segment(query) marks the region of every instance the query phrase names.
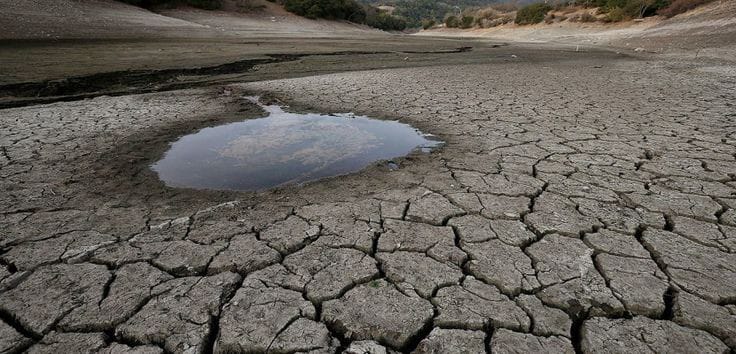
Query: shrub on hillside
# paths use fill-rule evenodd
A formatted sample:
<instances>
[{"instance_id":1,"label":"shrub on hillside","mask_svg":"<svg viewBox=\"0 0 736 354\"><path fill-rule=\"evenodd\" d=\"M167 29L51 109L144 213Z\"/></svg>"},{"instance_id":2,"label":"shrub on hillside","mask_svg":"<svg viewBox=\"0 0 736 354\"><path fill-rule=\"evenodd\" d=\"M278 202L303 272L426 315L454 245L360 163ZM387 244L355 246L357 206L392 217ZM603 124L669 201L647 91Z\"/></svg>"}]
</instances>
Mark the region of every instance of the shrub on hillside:
<instances>
[{"instance_id":1,"label":"shrub on hillside","mask_svg":"<svg viewBox=\"0 0 736 354\"><path fill-rule=\"evenodd\" d=\"M218 9L222 7L222 4L220 0L186 0L185 3L191 6L209 10L213 10Z\"/></svg>"},{"instance_id":2,"label":"shrub on hillside","mask_svg":"<svg viewBox=\"0 0 736 354\"><path fill-rule=\"evenodd\" d=\"M571 22L593 22L597 21L616 22L630 20L636 18L641 18L658 14L669 17L691 10L701 5L715 0L587 0L583 1L577 0L562 0L557 2L553 6L539 3L526 6L517 12L516 19L516 24L532 24L541 22L552 23L562 20L559 15L547 14L551 9L566 15L578 11L582 8L597 8L600 14L605 14L601 19L590 13L574 14L567 19Z\"/></svg>"},{"instance_id":3,"label":"shrub on hillside","mask_svg":"<svg viewBox=\"0 0 736 354\"><path fill-rule=\"evenodd\" d=\"M156 7L161 6L167 6L186 5L190 6L210 10L220 9L222 5L221 0L119 0L129 4L146 8Z\"/></svg>"},{"instance_id":4,"label":"shrub on hillside","mask_svg":"<svg viewBox=\"0 0 736 354\"><path fill-rule=\"evenodd\" d=\"M471 28L473 25L475 21L473 16L463 16L460 21L459 27L464 29Z\"/></svg>"},{"instance_id":5,"label":"shrub on hillside","mask_svg":"<svg viewBox=\"0 0 736 354\"><path fill-rule=\"evenodd\" d=\"M514 21L515 20L511 17L507 16L502 16L500 17L492 20L482 19L480 22L479 27L484 28L489 28L498 26L509 23Z\"/></svg>"},{"instance_id":6,"label":"shrub on hillside","mask_svg":"<svg viewBox=\"0 0 736 354\"><path fill-rule=\"evenodd\" d=\"M407 20L401 17L395 16L371 6L364 6L353 0L285 0L284 5L286 10L301 16L314 19L344 20L356 23L362 23L375 28L388 31L402 31L407 28Z\"/></svg>"},{"instance_id":7,"label":"shrub on hillside","mask_svg":"<svg viewBox=\"0 0 736 354\"><path fill-rule=\"evenodd\" d=\"M403 31L407 26L407 21L399 17L383 12L378 11L376 12L369 12L366 18L365 23L369 26L383 30L388 31Z\"/></svg>"},{"instance_id":8,"label":"shrub on hillside","mask_svg":"<svg viewBox=\"0 0 736 354\"><path fill-rule=\"evenodd\" d=\"M657 13L666 17L669 18L693 9L701 5L712 2L714 0L673 0L671 3L658 9Z\"/></svg>"},{"instance_id":9,"label":"shrub on hillside","mask_svg":"<svg viewBox=\"0 0 736 354\"><path fill-rule=\"evenodd\" d=\"M422 20L422 28L426 30L431 28L435 26L436 22L434 19L424 19L426 20Z\"/></svg>"},{"instance_id":10,"label":"shrub on hillside","mask_svg":"<svg viewBox=\"0 0 736 354\"><path fill-rule=\"evenodd\" d=\"M646 7L646 2L649 0L608 0L603 10L608 13L605 20L615 22L626 20L637 17L639 17L640 10Z\"/></svg>"},{"instance_id":11,"label":"shrub on hillside","mask_svg":"<svg viewBox=\"0 0 736 354\"><path fill-rule=\"evenodd\" d=\"M284 4L286 10L299 15L314 19L321 18L333 20L345 20L358 23L364 23L366 19L366 12L364 8L354 0L286 0Z\"/></svg>"},{"instance_id":12,"label":"shrub on hillside","mask_svg":"<svg viewBox=\"0 0 736 354\"><path fill-rule=\"evenodd\" d=\"M632 18L622 8L618 7L613 7L615 8L610 9L606 15L604 19L605 22L618 22L626 20Z\"/></svg>"},{"instance_id":13,"label":"shrub on hillside","mask_svg":"<svg viewBox=\"0 0 736 354\"><path fill-rule=\"evenodd\" d=\"M455 16L451 15L446 18L444 22L446 27L449 28L458 28L460 25L460 20Z\"/></svg>"},{"instance_id":14,"label":"shrub on hillside","mask_svg":"<svg viewBox=\"0 0 736 354\"><path fill-rule=\"evenodd\" d=\"M515 23L521 25L541 23L545 18L546 14L553 8L547 4L541 3L537 3L526 6L518 10L516 16Z\"/></svg>"},{"instance_id":15,"label":"shrub on hillside","mask_svg":"<svg viewBox=\"0 0 736 354\"><path fill-rule=\"evenodd\" d=\"M514 20L514 12L502 12L498 10L494 7L490 7L478 10L472 13L475 20L475 25L482 28L488 28L493 27L511 22Z\"/></svg>"},{"instance_id":16,"label":"shrub on hillside","mask_svg":"<svg viewBox=\"0 0 736 354\"><path fill-rule=\"evenodd\" d=\"M605 21L614 22L628 20L634 18L641 18L653 15L659 10L666 6L670 3L670 0L607 0L605 5L600 9L607 14Z\"/></svg>"},{"instance_id":17,"label":"shrub on hillside","mask_svg":"<svg viewBox=\"0 0 736 354\"><path fill-rule=\"evenodd\" d=\"M486 8L474 12L474 17L476 18L476 22L479 23L483 20L493 20L499 17L499 12L496 10L492 8Z\"/></svg>"},{"instance_id":18,"label":"shrub on hillside","mask_svg":"<svg viewBox=\"0 0 736 354\"><path fill-rule=\"evenodd\" d=\"M255 12L260 11L266 9L266 5L262 3L256 1L250 0L239 0L234 3L237 8L237 12Z\"/></svg>"}]
</instances>

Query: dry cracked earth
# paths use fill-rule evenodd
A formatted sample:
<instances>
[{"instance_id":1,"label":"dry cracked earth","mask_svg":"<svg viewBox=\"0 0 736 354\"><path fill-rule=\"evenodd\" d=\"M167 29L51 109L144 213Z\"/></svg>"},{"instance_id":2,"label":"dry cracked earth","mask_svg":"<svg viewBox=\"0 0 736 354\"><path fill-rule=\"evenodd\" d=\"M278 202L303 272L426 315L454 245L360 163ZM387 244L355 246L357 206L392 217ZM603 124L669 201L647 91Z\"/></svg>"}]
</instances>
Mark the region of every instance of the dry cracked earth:
<instances>
[{"instance_id":1,"label":"dry cracked earth","mask_svg":"<svg viewBox=\"0 0 736 354\"><path fill-rule=\"evenodd\" d=\"M695 63L670 63L604 54L561 53L557 59L533 60L531 52L496 63L361 71L149 94L108 97L0 110L0 208L0 352L60 353L85 352L116 353L329 353L562 352L566 353L661 352L735 353L736 336L736 76ZM207 126L264 115L258 107L241 98L248 93L286 104L296 111L349 112L405 122L447 141L443 149L400 159L398 171L379 163L361 172L308 184L254 193L201 191L166 188L149 168L176 137Z\"/></svg>"}]
</instances>

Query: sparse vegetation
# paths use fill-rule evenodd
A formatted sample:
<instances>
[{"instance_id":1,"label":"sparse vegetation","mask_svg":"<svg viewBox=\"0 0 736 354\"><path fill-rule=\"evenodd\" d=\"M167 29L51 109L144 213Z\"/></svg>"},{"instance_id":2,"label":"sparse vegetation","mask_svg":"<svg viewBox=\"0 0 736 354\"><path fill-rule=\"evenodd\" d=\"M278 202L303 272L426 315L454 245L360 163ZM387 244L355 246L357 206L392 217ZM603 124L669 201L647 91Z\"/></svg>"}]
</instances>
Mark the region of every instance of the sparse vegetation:
<instances>
[{"instance_id":1,"label":"sparse vegetation","mask_svg":"<svg viewBox=\"0 0 736 354\"><path fill-rule=\"evenodd\" d=\"M493 20L499 17L499 12L492 8L485 8L487 9L482 9L475 12L474 15L477 24L481 24L483 20Z\"/></svg>"},{"instance_id":2,"label":"sparse vegetation","mask_svg":"<svg viewBox=\"0 0 736 354\"><path fill-rule=\"evenodd\" d=\"M453 15L459 18L468 11L493 4L496 0L387 0L357 0L366 4L373 5L384 5L388 4L395 7L393 15L401 17L407 20L408 27L420 28L425 20L434 20L438 23L442 22L449 15Z\"/></svg>"},{"instance_id":3,"label":"sparse vegetation","mask_svg":"<svg viewBox=\"0 0 736 354\"><path fill-rule=\"evenodd\" d=\"M422 20L422 28L426 30L431 28L435 26L436 25L436 21L433 19L424 19L426 20Z\"/></svg>"},{"instance_id":4,"label":"sparse vegetation","mask_svg":"<svg viewBox=\"0 0 736 354\"><path fill-rule=\"evenodd\" d=\"M524 7L517 11L515 22L517 24L523 25L540 23L544 20L546 15L552 8L550 5L542 3L536 3Z\"/></svg>"},{"instance_id":5,"label":"sparse vegetation","mask_svg":"<svg viewBox=\"0 0 736 354\"><path fill-rule=\"evenodd\" d=\"M598 18L594 15L588 12L584 12L585 13L570 16L568 19L571 22L580 22L587 23L594 22L598 21Z\"/></svg>"},{"instance_id":6,"label":"sparse vegetation","mask_svg":"<svg viewBox=\"0 0 736 354\"><path fill-rule=\"evenodd\" d=\"M343 20L356 23L361 23L376 28L388 31L401 31L407 28L407 22L404 18L390 14L375 7L362 5L353 0L285 0L284 6L286 10L299 15L314 19L321 18L333 20Z\"/></svg>"},{"instance_id":7,"label":"sparse vegetation","mask_svg":"<svg viewBox=\"0 0 736 354\"><path fill-rule=\"evenodd\" d=\"M212 10L219 9L222 5L221 0L119 0L129 4L146 8L161 7L168 7L182 5L186 5L190 6L204 9L208 10Z\"/></svg>"},{"instance_id":8,"label":"sparse vegetation","mask_svg":"<svg viewBox=\"0 0 736 354\"><path fill-rule=\"evenodd\" d=\"M463 16L460 21L459 27L464 29L471 28L473 25L475 20L473 16Z\"/></svg>"},{"instance_id":9,"label":"sparse vegetation","mask_svg":"<svg viewBox=\"0 0 736 354\"><path fill-rule=\"evenodd\" d=\"M663 6L657 10L657 13L666 17L669 18L693 9L698 6L712 2L714 0L674 0L666 6Z\"/></svg>"},{"instance_id":10,"label":"sparse vegetation","mask_svg":"<svg viewBox=\"0 0 736 354\"><path fill-rule=\"evenodd\" d=\"M333 20L344 20L359 23L364 23L367 15L364 7L353 0L286 0L284 3L285 9L290 12L313 19L323 18Z\"/></svg>"},{"instance_id":11,"label":"sparse vegetation","mask_svg":"<svg viewBox=\"0 0 736 354\"><path fill-rule=\"evenodd\" d=\"M513 14L505 10L507 9L499 10L495 6L476 11L473 13L475 18L475 25L482 28L489 28L508 23L513 21ZM514 7L512 11L516 11Z\"/></svg>"},{"instance_id":12,"label":"sparse vegetation","mask_svg":"<svg viewBox=\"0 0 736 354\"><path fill-rule=\"evenodd\" d=\"M598 21L613 22L623 21L660 14L669 17L692 9L700 5L715 0L584 0L559 1L552 6L541 3L532 4L524 7L517 12L515 22L521 25L538 23L542 21L549 23L567 20L571 22L594 22Z\"/></svg>"},{"instance_id":13,"label":"sparse vegetation","mask_svg":"<svg viewBox=\"0 0 736 354\"><path fill-rule=\"evenodd\" d=\"M460 21L456 16L452 15L446 17L444 22L446 27L449 28L458 28L460 25Z\"/></svg>"},{"instance_id":14,"label":"sparse vegetation","mask_svg":"<svg viewBox=\"0 0 736 354\"><path fill-rule=\"evenodd\" d=\"M610 9L606 15L605 20L607 22L619 22L629 18L628 14L621 8L617 7L613 7L615 8Z\"/></svg>"},{"instance_id":15,"label":"sparse vegetation","mask_svg":"<svg viewBox=\"0 0 736 354\"><path fill-rule=\"evenodd\" d=\"M368 285L369 286L373 288L380 288L382 286L381 282L380 282L376 280L373 280L369 282Z\"/></svg>"},{"instance_id":16,"label":"sparse vegetation","mask_svg":"<svg viewBox=\"0 0 736 354\"><path fill-rule=\"evenodd\" d=\"M600 21L605 22L617 22L652 16L657 14L669 17L691 10L698 6L715 0L567 0L562 0L552 4L540 3L531 4L517 10L514 2L498 4L464 13L465 16L473 16L475 20L473 25L478 27L485 28L493 27L513 21L517 24L522 25L539 23L543 21L548 24L564 21L588 23ZM446 27L461 27L465 28L466 24L454 16L446 17Z\"/></svg>"},{"instance_id":17,"label":"sparse vegetation","mask_svg":"<svg viewBox=\"0 0 736 354\"><path fill-rule=\"evenodd\" d=\"M342 20L366 25L388 31L401 31L407 28L407 21L400 17L389 14L374 7L362 5L354 0L268 0L283 4L286 10L301 16L314 19ZM185 5L211 10L222 8L222 0L120 0L120 1L145 8L166 7ZM253 7L248 1L241 1L235 4L242 11L253 11L263 8L263 5Z\"/></svg>"},{"instance_id":18,"label":"sparse vegetation","mask_svg":"<svg viewBox=\"0 0 736 354\"><path fill-rule=\"evenodd\" d=\"M402 31L407 28L407 22L402 18L380 11L369 11L366 17L365 23L369 26L387 31Z\"/></svg>"},{"instance_id":19,"label":"sparse vegetation","mask_svg":"<svg viewBox=\"0 0 736 354\"><path fill-rule=\"evenodd\" d=\"M628 20L635 18L641 18L654 15L660 9L668 5L671 0L593 0L584 4L590 7L597 7L599 11L606 16L602 19L608 22L616 22Z\"/></svg>"},{"instance_id":20,"label":"sparse vegetation","mask_svg":"<svg viewBox=\"0 0 736 354\"><path fill-rule=\"evenodd\" d=\"M267 7L263 3L259 3L255 1L251 0L237 0L239 1L235 2L235 6L237 7L237 11L242 12L254 12L263 10Z\"/></svg>"},{"instance_id":21,"label":"sparse vegetation","mask_svg":"<svg viewBox=\"0 0 736 354\"><path fill-rule=\"evenodd\" d=\"M383 11L374 6L380 0L267 0L281 3L290 12L313 19L343 20L366 25L388 31L401 31L407 28L418 28L429 29L442 22L449 28L493 27L512 22L521 25L535 24L543 21L549 24L562 21L579 22L619 22L658 14L667 17L671 17L715 0L559 0L550 5L546 3L533 3L518 9L515 2L493 4L484 8L476 7L486 5L496 0L458 0L451 2L432 0L391 0L389 4L396 9L391 12ZM127 3L146 8L169 7L184 5L211 10L222 8L222 0L118 0ZM238 7L244 11L255 11L257 8L242 4Z\"/></svg>"}]
</instances>

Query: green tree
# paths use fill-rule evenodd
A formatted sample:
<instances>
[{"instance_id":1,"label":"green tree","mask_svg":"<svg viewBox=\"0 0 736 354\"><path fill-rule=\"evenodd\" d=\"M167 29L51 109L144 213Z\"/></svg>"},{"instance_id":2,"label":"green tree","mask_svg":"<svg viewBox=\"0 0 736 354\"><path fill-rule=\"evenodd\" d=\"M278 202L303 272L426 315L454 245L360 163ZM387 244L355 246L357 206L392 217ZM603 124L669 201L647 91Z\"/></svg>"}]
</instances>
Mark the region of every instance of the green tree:
<instances>
[{"instance_id":1,"label":"green tree","mask_svg":"<svg viewBox=\"0 0 736 354\"><path fill-rule=\"evenodd\" d=\"M537 3L526 6L522 8L518 11L516 16L515 23L522 25L539 23L543 21L546 15L553 8L547 4L541 3Z\"/></svg>"},{"instance_id":2,"label":"green tree","mask_svg":"<svg viewBox=\"0 0 736 354\"><path fill-rule=\"evenodd\" d=\"M463 16L460 21L460 27L464 29L471 28L473 25L474 21L474 17L472 16Z\"/></svg>"},{"instance_id":3,"label":"green tree","mask_svg":"<svg viewBox=\"0 0 736 354\"><path fill-rule=\"evenodd\" d=\"M448 28L456 28L460 26L460 22L458 18L452 14L445 19L445 26Z\"/></svg>"},{"instance_id":4,"label":"green tree","mask_svg":"<svg viewBox=\"0 0 736 354\"><path fill-rule=\"evenodd\" d=\"M435 27L436 21L433 19L425 19L423 20L422 21L422 28L426 30L432 28L434 25Z\"/></svg>"}]
</instances>

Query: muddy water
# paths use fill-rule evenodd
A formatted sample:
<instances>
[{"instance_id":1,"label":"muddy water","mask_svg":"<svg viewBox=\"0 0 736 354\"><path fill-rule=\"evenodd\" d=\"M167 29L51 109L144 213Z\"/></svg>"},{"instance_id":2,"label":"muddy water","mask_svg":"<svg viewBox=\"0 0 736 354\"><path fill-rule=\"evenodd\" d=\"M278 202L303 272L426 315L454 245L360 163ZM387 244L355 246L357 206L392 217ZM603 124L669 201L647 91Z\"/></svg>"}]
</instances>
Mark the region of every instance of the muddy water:
<instances>
[{"instance_id":1,"label":"muddy water","mask_svg":"<svg viewBox=\"0 0 736 354\"><path fill-rule=\"evenodd\" d=\"M152 168L168 186L201 189L254 191L290 184L298 184L328 177L356 172L374 162L404 156L416 150L429 151L443 143L408 125L394 121L379 120L351 114L300 114L285 112L279 105L262 106L270 114L264 118L248 120L205 129L193 134L185 136L173 143L169 151Z\"/></svg>"}]
</instances>

